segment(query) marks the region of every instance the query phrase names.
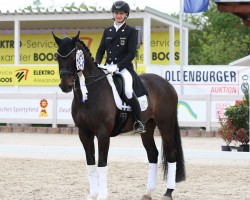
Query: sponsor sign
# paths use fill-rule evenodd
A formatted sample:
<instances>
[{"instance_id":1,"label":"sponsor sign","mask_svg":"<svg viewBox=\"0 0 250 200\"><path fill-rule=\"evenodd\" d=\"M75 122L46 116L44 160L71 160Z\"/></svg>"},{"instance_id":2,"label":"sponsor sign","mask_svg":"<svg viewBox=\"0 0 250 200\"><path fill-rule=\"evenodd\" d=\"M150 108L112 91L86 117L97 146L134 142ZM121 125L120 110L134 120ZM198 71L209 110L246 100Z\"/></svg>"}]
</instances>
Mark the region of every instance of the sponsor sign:
<instances>
[{"instance_id":1,"label":"sponsor sign","mask_svg":"<svg viewBox=\"0 0 250 200\"><path fill-rule=\"evenodd\" d=\"M206 108L206 102L204 101L178 101L178 120L182 121L197 122L205 122L206 120L207 112L205 108ZM200 109L203 108L205 109Z\"/></svg>"},{"instance_id":2,"label":"sponsor sign","mask_svg":"<svg viewBox=\"0 0 250 200\"><path fill-rule=\"evenodd\" d=\"M8 66L4 67L0 67L0 86L15 86L13 85L20 86L54 86L59 84L60 80L59 74L59 70L57 66L21 66L19 67Z\"/></svg>"},{"instance_id":3,"label":"sponsor sign","mask_svg":"<svg viewBox=\"0 0 250 200\"><path fill-rule=\"evenodd\" d=\"M21 34L20 39L20 64L57 64L55 57L57 49L57 45L54 41L54 39L51 33L47 33L45 34ZM151 35L151 39L150 43L151 49L151 63L154 64L169 65L169 36L168 32L153 32ZM0 64L14 64L14 38L13 34L2 34L0 41ZM98 48L102 37L102 33L81 33L80 38L88 47L94 59ZM175 53L175 57L176 64L179 64L179 50L180 46L179 41L179 34L177 31L175 34L175 38L178 38L174 41ZM138 50L138 64L143 64L144 55L143 52L143 43ZM71 37L76 36L76 33L71 33L66 36ZM59 37L65 37L65 35L56 34Z\"/></svg>"},{"instance_id":4,"label":"sponsor sign","mask_svg":"<svg viewBox=\"0 0 250 200\"><path fill-rule=\"evenodd\" d=\"M16 118L25 119L52 119L53 115L53 104L52 100L44 98L40 99L0 99L0 118L3 119L18 119Z\"/></svg>"},{"instance_id":5,"label":"sponsor sign","mask_svg":"<svg viewBox=\"0 0 250 200\"><path fill-rule=\"evenodd\" d=\"M57 101L53 101L50 96L50 98L46 98L46 94L44 98L27 99L23 98L18 99L8 98L4 99L0 99L0 118L11 123L11 119L20 119L21 122L29 123L29 120L41 120L41 124L44 119L49 120L63 121L70 123L73 123L71 112L72 99L57 99ZM217 123L219 118L220 117L224 117L225 109L229 106L235 104L235 101L211 101L211 109L207 111L207 102L204 100L178 100L178 120L184 122L190 122L190 126L192 126L192 123L201 122L205 123L208 121ZM53 113L53 109L56 105L56 113ZM207 120L207 116L211 116L211 118ZM208 111L210 114L208 115Z\"/></svg>"},{"instance_id":6,"label":"sponsor sign","mask_svg":"<svg viewBox=\"0 0 250 200\"><path fill-rule=\"evenodd\" d=\"M192 66L183 66L183 82L184 94L193 95L209 94L216 95L242 95L242 89L241 91L242 84L248 81L250 72L250 67L241 66L243 67L235 66L219 66L211 65L201 66L196 65ZM178 93L180 93L181 83L181 73L180 66L163 66L155 65L147 68L147 73L155 73L161 76L168 81L174 86Z\"/></svg>"},{"instance_id":7,"label":"sponsor sign","mask_svg":"<svg viewBox=\"0 0 250 200\"><path fill-rule=\"evenodd\" d=\"M0 67L0 86L58 86L60 82L59 70L58 66L54 65L56 66L20 66L22 67L8 66ZM147 68L143 65L138 65L136 70L138 74L145 73L146 69Z\"/></svg>"},{"instance_id":8,"label":"sponsor sign","mask_svg":"<svg viewBox=\"0 0 250 200\"><path fill-rule=\"evenodd\" d=\"M72 99L59 99L57 102L57 119L62 120L66 120L64 119L71 120L72 120L71 109Z\"/></svg>"}]
</instances>

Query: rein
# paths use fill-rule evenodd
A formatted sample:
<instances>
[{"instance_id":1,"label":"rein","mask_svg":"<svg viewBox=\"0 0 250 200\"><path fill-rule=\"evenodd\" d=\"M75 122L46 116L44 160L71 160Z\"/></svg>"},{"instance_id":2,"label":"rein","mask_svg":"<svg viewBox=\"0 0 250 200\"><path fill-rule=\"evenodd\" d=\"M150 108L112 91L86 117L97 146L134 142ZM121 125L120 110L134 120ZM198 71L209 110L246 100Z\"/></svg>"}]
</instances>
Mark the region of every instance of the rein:
<instances>
[{"instance_id":1,"label":"rein","mask_svg":"<svg viewBox=\"0 0 250 200\"><path fill-rule=\"evenodd\" d=\"M85 77L86 79L93 78L97 78L96 80L93 81L87 84L84 85L87 86L99 81L100 80L106 77L108 74L103 74L105 75L99 75L93 76ZM98 79L97 77L99 77Z\"/></svg>"}]
</instances>

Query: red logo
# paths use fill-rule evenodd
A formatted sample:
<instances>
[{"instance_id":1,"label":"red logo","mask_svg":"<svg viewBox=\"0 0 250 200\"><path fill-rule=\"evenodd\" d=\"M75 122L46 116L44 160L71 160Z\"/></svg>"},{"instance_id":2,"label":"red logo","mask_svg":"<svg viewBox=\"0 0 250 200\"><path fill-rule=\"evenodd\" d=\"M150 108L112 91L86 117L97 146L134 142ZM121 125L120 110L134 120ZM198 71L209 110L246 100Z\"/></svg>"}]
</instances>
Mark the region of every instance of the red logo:
<instances>
[{"instance_id":1,"label":"red logo","mask_svg":"<svg viewBox=\"0 0 250 200\"><path fill-rule=\"evenodd\" d=\"M84 42L87 46L89 49L92 43L93 39L89 37L80 37L80 39L84 41Z\"/></svg>"}]
</instances>

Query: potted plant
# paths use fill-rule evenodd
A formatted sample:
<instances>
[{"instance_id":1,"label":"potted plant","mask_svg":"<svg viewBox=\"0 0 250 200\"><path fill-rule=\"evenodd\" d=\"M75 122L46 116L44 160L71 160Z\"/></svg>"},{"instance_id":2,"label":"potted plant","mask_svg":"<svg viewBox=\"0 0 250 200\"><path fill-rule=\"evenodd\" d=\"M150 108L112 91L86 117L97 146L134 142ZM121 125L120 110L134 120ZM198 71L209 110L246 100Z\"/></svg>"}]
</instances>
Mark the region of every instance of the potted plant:
<instances>
[{"instance_id":1,"label":"potted plant","mask_svg":"<svg viewBox=\"0 0 250 200\"><path fill-rule=\"evenodd\" d=\"M229 118L219 118L219 122L221 126L221 128L219 130L219 136L225 141L226 145L221 146L223 152L224 151L230 151L231 149L229 145L230 145L233 140L234 140L235 136L234 131L235 133L235 128L233 124L232 125L232 120Z\"/></svg>"},{"instance_id":2,"label":"potted plant","mask_svg":"<svg viewBox=\"0 0 250 200\"><path fill-rule=\"evenodd\" d=\"M247 145L249 141L249 122L248 124L249 116L249 107L247 101L242 101L237 104L233 106L226 108L225 116L230 119L231 119L232 123L235 128L234 131L234 135L235 135L234 139L236 143L241 143L244 147L246 149L248 145ZM243 146L242 148L238 148L237 151L242 151Z\"/></svg>"},{"instance_id":3,"label":"potted plant","mask_svg":"<svg viewBox=\"0 0 250 200\"><path fill-rule=\"evenodd\" d=\"M231 147L231 150L236 151L242 151L241 149L248 150L249 152L249 144L248 146L249 140L249 104L248 91L244 91L244 96L243 101L238 102L236 105L230 106L229 107L225 109L225 113L224 114L225 118L219 118L219 122L221 126L220 130L219 128L219 133L222 138L227 144L227 147L233 140L235 143L235 147ZM238 142L242 145L240 150L238 146Z\"/></svg>"},{"instance_id":4,"label":"potted plant","mask_svg":"<svg viewBox=\"0 0 250 200\"><path fill-rule=\"evenodd\" d=\"M242 151L247 152L249 151L249 137L247 132L246 129L243 128L239 129L237 132L236 130L236 135L235 140L239 142L240 143L241 143L240 147L242 148Z\"/></svg>"}]
</instances>

